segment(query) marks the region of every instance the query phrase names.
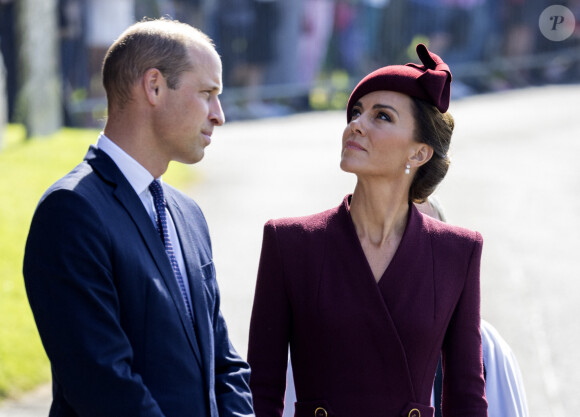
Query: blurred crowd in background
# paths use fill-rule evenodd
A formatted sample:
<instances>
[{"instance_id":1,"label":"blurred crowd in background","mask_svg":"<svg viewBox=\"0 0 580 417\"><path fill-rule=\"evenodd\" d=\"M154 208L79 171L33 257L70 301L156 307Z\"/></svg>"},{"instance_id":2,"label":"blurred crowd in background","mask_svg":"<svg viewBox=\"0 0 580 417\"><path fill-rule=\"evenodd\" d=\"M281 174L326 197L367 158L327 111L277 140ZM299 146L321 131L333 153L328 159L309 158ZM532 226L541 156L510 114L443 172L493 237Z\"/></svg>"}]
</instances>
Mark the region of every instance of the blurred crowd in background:
<instances>
[{"instance_id":1,"label":"blurred crowd in background","mask_svg":"<svg viewBox=\"0 0 580 417\"><path fill-rule=\"evenodd\" d=\"M419 42L425 43L449 63L454 73L454 94L458 96L525 86L580 81L580 0L558 1L576 15L576 32L569 38L558 43L544 38L538 27L538 19L543 9L553 3L545 0L65 0L59 0L60 46L64 109L68 125L90 125L93 118L85 115L105 106L104 93L100 83L100 66L107 48L126 27L138 19L165 16L192 24L210 35L223 59L225 90L221 100L228 120L274 116L314 109L344 108L350 90L363 75L384 65L416 61L414 46ZM0 41L7 72L9 118L18 86L17 49L14 28L14 0L0 0Z\"/></svg>"}]
</instances>

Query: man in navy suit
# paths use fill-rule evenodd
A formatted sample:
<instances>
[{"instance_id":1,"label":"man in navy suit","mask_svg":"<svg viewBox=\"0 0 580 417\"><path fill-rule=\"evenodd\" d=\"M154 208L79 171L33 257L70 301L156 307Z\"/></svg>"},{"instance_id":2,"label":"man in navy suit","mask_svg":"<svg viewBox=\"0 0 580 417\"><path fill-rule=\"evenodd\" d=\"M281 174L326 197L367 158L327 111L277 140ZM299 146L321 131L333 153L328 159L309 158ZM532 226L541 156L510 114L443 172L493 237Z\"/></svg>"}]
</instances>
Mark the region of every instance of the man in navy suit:
<instances>
[{"instance_id":1,"label":"man in navy suit","mask_svg":"<svg viewBox=\"0 0 580 417\"><path fill-rule=\"evenodd\" d=\"M28 297L45 350L51 363L53 379L53 401L49 416L101 416L106 417L151 416L253 416L252 401L248 385L249 368L231 346L220 307L207 224L199 207L188 197L159 180L171 160L191 164L201 160L214 128L225 122L218 96L222 91L221 61L210 39L200 31L182 23L163 19L137 23L126 30L108 51L103 64L103 81L108 101L108 121L95 146L91 146L83 162L55 184L43 195L33 218L25 251L24 276Z\"/></svg>"}]
</instances>

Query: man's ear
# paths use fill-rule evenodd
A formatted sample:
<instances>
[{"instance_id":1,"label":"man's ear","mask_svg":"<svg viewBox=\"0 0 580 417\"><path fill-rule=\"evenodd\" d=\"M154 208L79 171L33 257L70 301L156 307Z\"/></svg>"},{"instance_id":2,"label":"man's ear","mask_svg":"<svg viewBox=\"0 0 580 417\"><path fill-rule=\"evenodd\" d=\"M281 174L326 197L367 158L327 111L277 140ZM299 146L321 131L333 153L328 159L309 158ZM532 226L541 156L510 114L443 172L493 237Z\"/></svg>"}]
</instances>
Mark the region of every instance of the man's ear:
<instances>
[{"instance_id":1,"label":"man's ear","mask_svg":"<svg viewBox=\"0 0 580 417\"><path fill-rule=\"evenodd\" d=\"M165 84L165 80L163 76L159 70L155 68L151 68L146 71L143 76L142 81L142 85L145 95L147 99L151 105L156 105L160 98L160 94L162 89Z\"/></svg>"},{"instance_id":2,"label":"man's ear","mask_svg":"<svg viewBox=\"0 0 580 417\"><path fill-rule=\"evenodd\" d=\"M434 152L432 147L424 143L419 143L415 149L415 151L410 158L410 160L415 168L417 168L423 165L429 161L432 157Z\"/></svg>"}]
</instances>

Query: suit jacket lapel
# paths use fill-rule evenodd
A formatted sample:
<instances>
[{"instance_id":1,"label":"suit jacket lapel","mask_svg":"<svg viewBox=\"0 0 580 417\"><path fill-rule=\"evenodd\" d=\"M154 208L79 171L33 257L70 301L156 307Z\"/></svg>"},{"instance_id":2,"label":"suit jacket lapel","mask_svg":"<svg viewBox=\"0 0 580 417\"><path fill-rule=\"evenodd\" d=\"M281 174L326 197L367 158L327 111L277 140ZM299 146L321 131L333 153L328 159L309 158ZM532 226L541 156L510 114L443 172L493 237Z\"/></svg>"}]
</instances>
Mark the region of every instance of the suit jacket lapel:
<instances>
[{"instance_id":1,"label":"suit jacket lapel","mask_svg":"<svg viewBox=\"0 0 580 417\"><path fill-rule=\"evenodd\" d=\"M200 363L209 363L208 352L204 352L204 344L197 343L198 340L209 340L210 330L208 326L208 320L205 319L208 313L208 308L204 295L202 265L201 261L205 258L204 254L200 252L202 247L199 241L200 235L197 229L197 220L192 218L187 219L180 206L177 202L171 190L166 187L164 189L168 207L175 225L179 238L187 272L187 281L189 285L195 323L196 337L193 334L193 346ZM203 371L208 373L208 366L202 366Z\"/></svg>"},{"instance_id":2,"label":"suit jacket lapel","mask_svg":"<svg viewBox=\"0 0 580 417\"><path fill-rule=\"evenodd\" d=\"M193 327L190 321L172 268L159 235L139 197L115 164L105 153L92 146L85 158L101 176L105 180L114 186L113 194L125 208L136 225L158 268L172 297L175 307L178 311L181 321L197 360L201 364L201 357Z\"/></svg>"}]
</instances>

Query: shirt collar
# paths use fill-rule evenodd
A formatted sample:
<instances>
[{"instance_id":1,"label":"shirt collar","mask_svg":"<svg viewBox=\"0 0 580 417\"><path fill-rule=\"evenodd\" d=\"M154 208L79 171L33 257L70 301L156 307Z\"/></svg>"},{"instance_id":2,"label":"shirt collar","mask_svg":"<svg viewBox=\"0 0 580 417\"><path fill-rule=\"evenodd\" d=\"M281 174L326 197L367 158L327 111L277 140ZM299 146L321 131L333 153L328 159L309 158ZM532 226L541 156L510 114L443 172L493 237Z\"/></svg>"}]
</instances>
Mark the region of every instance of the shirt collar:
<instances>
[{"instance_id":1,"label":"shirt collar","mask_svg":"<svg viewBox=\"0 0 580 417\"><path fill-rule=\"evenodd\" d=\"M97 141L97 147L106 153L116 164L138 195L141 195L144 191L148 190L148 187L154 179L151 173L115 143L111 140L101 131Z\"/></svg>"}]
</instances>

